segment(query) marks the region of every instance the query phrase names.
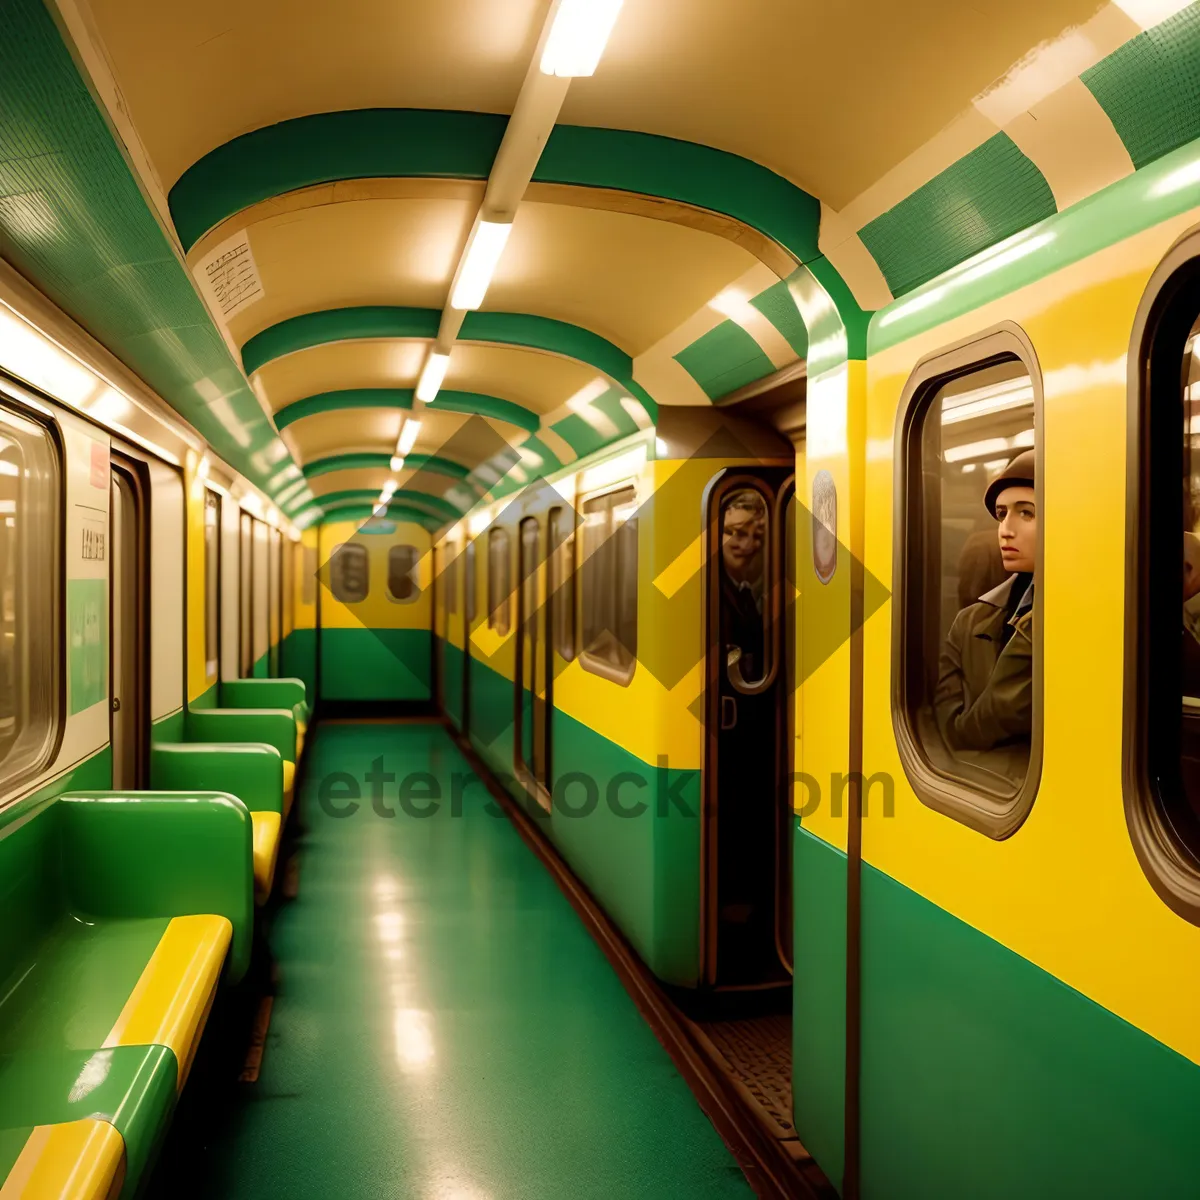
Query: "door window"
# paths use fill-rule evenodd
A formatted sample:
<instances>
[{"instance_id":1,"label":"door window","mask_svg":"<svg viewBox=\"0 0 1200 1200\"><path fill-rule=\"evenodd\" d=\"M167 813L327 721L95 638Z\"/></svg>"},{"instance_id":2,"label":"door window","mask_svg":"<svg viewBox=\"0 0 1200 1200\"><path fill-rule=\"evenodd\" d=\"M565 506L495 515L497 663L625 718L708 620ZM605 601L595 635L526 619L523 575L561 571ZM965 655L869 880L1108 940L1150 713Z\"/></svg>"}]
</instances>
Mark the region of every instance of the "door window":
<instances>
[{"instance_id":1,"label":"door window","mask_svg":"<svg viewBox=\"0 0 1200 1200\"><path fill-rule=\"evenodd\" d=\"M585 669L626 686L631 682L636 665L637 641L638 527L635 488L629 487L583 501L583 561L581 574L583 641L581 664Z\"/></svg>"},{"instance_id":2,"label":"door window","mask_svg":"<svg viewBox=\"0 0 1200 1200\"><path fill-rule=\"evenodd\" d=\"M6 406L0 404L0 791L9 792L17 780L35 773L50 759L59 724L57 669L61 630L59 568L62 522L59 460L54 442L45 428ZM80 596L72 611L72 632L83 646L93 641L103 647L103 608L90 593ZM80 659L91 670L100 670L100 678L78 682L72 674L72 689L97 699L103 698L103 654ZM91 532L93 552L103 556L103 528ZM95 583L103 597L103 581L78 581L81 588Z\"/></svg>"}]
</instances>

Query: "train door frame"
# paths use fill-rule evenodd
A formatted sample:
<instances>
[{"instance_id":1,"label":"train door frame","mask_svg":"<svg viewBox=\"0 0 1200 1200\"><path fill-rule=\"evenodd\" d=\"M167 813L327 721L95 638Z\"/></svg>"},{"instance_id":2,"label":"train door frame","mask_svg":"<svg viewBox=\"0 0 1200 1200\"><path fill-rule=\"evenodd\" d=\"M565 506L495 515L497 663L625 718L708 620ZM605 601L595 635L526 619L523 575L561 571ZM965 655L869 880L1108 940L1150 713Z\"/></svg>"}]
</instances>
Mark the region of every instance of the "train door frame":
<instances>
[{"instance_id":1,"label":"train door frame","mask_svg":"<svg viewBox=\"0 0 1200 1200\"><path fill-rule=\"evenodd\" d=\"M472 624L476 616L476 539L468 534L463 548L464 630L461 733L469 742L470 732L471 689L470 684L471 643Z\"/></svg>"},{"instance_id":2,"label":"train door frame","mask_svg":"<svg viewBox=\"0 0 1200 1200\"><path fill-rule=\"evenodd\" d=\"M783 906L791 903L790 880L783 896L784 841L790 838L791 795L787 785L791 747L785 741L788 717L785 689L786 673L782 668L786 640L782 632L787 610L785 533L787 504L795 495L795 465L757 465L722 468L707 485L703 498L705 563L704 594L705 706L701 826L701 976L705 987L725 991L753 991L787 987L791 981L791 956L785 952L780 935L780 916ZM770 756L774 798L774 843L769 856L773 885L770 915L775 961L765 965L758 981L725 982L721 962L719 907L721 849L720 735L737 727L738 700L722 691L726 675L720 638L721 621L722 501L739 489L752 489L764 497L769 520L764 567L767 583L763 594L764 648L770 646L770 660L763 678L731 687L747 699L773 694L774 702Z\"/></svg>"},{"instance_id":3,"label":"train door frame","mask_svg":"<svg viewBox=\"0 0 1200 1200\"><path fill-rule=\"evenodd\" d=\"M149 602L149 497L144 462L123 452L114 444L110 451L110 492L127 489L121 503L131 500L133 539L125 538L125 521L118 540L116 525L117 501L110 498L109 611L109 740L112 769L112 785L115 790L144 790L149 778L150 719ZM133 570L120 572L132 581L133 593L131 602L121 595L122 611L132 617L130 630L118 612L118 549L123 555L127 545L133 549ZM126 689L124 673L118 670L118 659L132 660L132 687ZM121 771L121 757L118 746L118 728L123 745L127 738L131 748L127 756L129 772Z\"/></svg>"},{"instance_id":4,"label":"train door frame","mask_svg":"<svg viewBox=\"0 0 1200 1200\"><path fill-rule=\"evenodd\" d=\"M516 634L514 670L514 761L520 782L546 812L552 809L550 782L550 706L549 685L552 663L549 657L552 633L548 602L538 600L547 593L542 588L543 573L548 565L540 516L532 514L519 520L516 539L518 556ZM528 729L525 719L526 674L530 693ZM524 754L527 734L529 739L529 755ZM533 556L532 564L526 557L531 545ZM527 530L533 530L532 543L527 537Z\"/></svg>"},{"instance_id":5,"label":"train door frame","mask_svg":"<svg viewBox=\"0 0 1200 1200\"><path fill-rule=\"evenodd\" d=\"M283 538L281 531L274 526L266 524L266 547L267 569L266 589L267 593L267 675L271 678L278 678L280 674L280 659L283 624L282 546ZM274 640L272 636L272 618L274 618Z\"/></svg>"},{"instance_id":6,"label":"train door frame","mask_svg":"<svg viewBox=\"0 0 1200 1200\"><path fill-rule=\"evenodd\" d=\"M248 678L252 672L253 654L254 588L253 583L253 516L243 508L239 514L238 552L239 564L239 633L238 678Z\"/></svg>"},{"instance_id":7,"label":"train door frame","mask_svg":"<svg viewBox=\"0 0 1200 1200\"><path fill-rule=\"evenodd\" d=\"M445 570L446 554L445 546L431 544L430 620L431 634L431 692L435 710L445 712L445 694L444 683L446 644L449 634L448 614L444 608L443 592L444 588L441 573Z\"/></svg>"}]
</instances>

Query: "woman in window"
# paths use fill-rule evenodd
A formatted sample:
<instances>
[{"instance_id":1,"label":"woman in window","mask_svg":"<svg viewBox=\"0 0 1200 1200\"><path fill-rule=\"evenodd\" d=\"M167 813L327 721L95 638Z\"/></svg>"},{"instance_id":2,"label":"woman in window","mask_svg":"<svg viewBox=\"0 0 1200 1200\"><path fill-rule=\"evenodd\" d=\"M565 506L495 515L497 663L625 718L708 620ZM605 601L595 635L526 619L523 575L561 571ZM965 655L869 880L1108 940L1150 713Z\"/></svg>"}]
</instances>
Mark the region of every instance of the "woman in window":
<instances>
[{"instance_id":1,"label":"woman in window","mask_svg":"<svg viewBox=\"0 0 1200 1200\"><path fill-rule=\"evenodd\" d=\"M954 750L989 751L1007 746L1022 748L1027 756L1032 723L1034 574L1038 539L1035 497L1035 451L1030 449L1018 455L988 487L983 503L998 524L999 551L1009 578L960 611L952 622L940 660L935 706L939 728L947 745ZM1020 778L1024 766L1015 762L1009 774Z\"/></svg>"}]
</instances>

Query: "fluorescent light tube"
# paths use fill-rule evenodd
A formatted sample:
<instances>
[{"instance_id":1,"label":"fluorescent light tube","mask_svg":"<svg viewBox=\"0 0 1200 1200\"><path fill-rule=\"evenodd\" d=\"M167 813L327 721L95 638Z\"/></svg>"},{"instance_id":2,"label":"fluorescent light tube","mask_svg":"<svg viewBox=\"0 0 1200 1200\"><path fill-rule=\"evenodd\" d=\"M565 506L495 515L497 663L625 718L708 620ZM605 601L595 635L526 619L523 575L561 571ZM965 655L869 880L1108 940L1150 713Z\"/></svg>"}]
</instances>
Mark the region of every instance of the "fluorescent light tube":
<instances>
[{"instance_id":1,"label":"fluorescent light tube","mask_svg":"<svg viewBox=\"0 0 1200 1200\"><path fill-rule=\"evenodd\" d=\"M480 220L474 229L450 299L451 308L462 310L476 310L481 306L494 273L511 231L512 223L499 223Z\"/></svg>"},{"instance_id":2,"label":"fluorescent light tube","mask_svg":"<svg viewBox=\"0 0 1200 1200\"><path fill-rule=\"evenodd\" d=\"M409 418L404 424L397 443L396 456L402 458L406 457L411 451L419 435L421 427L421 421Z\"/></svg>"},{"instance_id":3,"label":"fluorescent light tube","mask_svg":"<svg viewBox=\"0 0 1200 1200\"><path fill-rule=\"evenodd\" d=\"M562 0L557 12L543 52L540 67L544 74L562 77L582 77L594 74L622 6L622 0Z\"/></svg>"},{"instance_id":4,"label":"fluorescent light tube","mask_svg":"<svg viewBox=\"0 0 1200 1200\"><path fill-rule=\"evenodd\" d=\"M431 351L426 361L416 389L416 398L425 403L432 403L441 387L447 371L450 355Z\"/></svg>"},{"instance_id":5,"label":"fluorescent light tube","mask_svg":"<svg viewBox=\"0 0 1200 1200\"><path fill-rule=\"evenodd\" d=\"M398 455L393 455L390 460L389 466L392 471L397 473L403 469L405 461L404 456Z\"/></svg>"}]
</instances>

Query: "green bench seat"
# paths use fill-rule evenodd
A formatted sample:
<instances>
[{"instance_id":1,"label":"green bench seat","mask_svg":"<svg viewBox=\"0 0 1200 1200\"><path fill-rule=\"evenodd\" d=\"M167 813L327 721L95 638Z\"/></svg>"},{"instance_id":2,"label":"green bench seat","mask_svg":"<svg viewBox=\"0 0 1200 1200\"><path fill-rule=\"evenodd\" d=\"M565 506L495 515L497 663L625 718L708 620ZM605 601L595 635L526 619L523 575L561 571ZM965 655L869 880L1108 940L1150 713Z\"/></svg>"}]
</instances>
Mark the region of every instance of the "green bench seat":
<instances>
[{"instance_id":1,"label":"green bench seat","mask_svg":"<svg viewBox=\"0 0 1200 1200\"><path fill-rule=\"evenodd\" d=\"M0 1194L83 1198L132 1195L145 1174L189 1069L220 979L239 980L249 963L253 922L252 825L246 806L232 796L192 791L181 793L69 793L54 799L15 805L0 815L0 891L6 919L0 924Z\"/></svg>"}]
</instances>

